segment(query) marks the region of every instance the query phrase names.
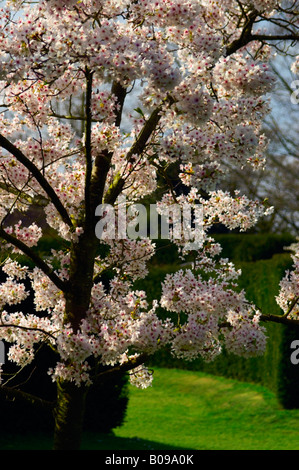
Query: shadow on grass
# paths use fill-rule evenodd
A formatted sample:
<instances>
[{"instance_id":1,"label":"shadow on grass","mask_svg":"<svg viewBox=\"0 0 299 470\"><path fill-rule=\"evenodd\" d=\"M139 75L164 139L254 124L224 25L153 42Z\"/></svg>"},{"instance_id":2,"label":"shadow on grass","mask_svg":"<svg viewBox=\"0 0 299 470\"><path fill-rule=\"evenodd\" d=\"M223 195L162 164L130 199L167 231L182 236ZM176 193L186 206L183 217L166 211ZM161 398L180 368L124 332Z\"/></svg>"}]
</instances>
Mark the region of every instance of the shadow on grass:
<instances>
[{"instance_id":1,"label":"shadow on grass","mask_svg":"<svg viewBox=\"0 0 299 470\"><path fill-rule=\"evenodd\" d=\"M142 450L146 451L157 450L194 450L192 449L180 448L157 442L154 441L141 439L137 437L133 438L129 438L117 437L113 434L84 433L82 441L81 450L104 450L108 451L113 450ZM0 436L0 450L52 450L52 437L45 434L40 434L18 435L10 435Z\"/></svg>"},{"instance_id":2,"label":"shadow on grass","mask_svg":"<svg viewBox=\"0 0 299 470\"><path fill-rule=\"evenodd\" d=\"M83 438L82 446L82 450L144 450L148 451L153 450L192 450L194 449L180 448L165 444L149 440L140 439L139 437L131 438L117 437L113 434L85 434Z\"/></svg>"},{"instance_id":3,"label":"shadow on grass","mask_svg":"<svg viewBox=\"0 0 299 470\"><path fill-rule=\"evenodd\" d=\"M51 450L53 446L53 439L50 435L42 433L35 434L33 433L29 433L25 435L17 433L16 434L6 433L5 435L3 434L0 435L0 450Z\"/></svg>"}]
</instances>

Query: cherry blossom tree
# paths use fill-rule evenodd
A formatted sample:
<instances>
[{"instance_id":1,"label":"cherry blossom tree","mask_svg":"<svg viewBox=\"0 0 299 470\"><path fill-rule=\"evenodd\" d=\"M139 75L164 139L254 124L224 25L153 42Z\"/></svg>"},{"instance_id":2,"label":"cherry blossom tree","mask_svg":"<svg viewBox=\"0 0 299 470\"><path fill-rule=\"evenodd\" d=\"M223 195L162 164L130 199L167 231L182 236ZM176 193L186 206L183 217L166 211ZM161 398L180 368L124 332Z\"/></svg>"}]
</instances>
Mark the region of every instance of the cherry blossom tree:
<instances>
[{"instance_id":1,"label":"cherry blossom tree","mask_svg":"<svg viewBox=\"0 0 299 470\"><path fill-rule=\"evenodd\" d=\"M210 227L219 222L231 229L247 230L272 208L239 194L221 190L221 181L228 169L262 168L267 141L261 130L261 121L269 111L268 95L275 82L268 63L275 48L298 40L296 3L273 0L230 1L202 0L88 0L76 1L45 0L40 2L7 1L1 10L1 113L0 117L1 175L0 235L6 256L2 268L6 277L1 286L0 338L9 346L7 358L23 369L32 362L38 346L44 345L57 353L57 364L47 373L57 386L57 401L52 405L55 418L54 449L79 449L85 397L95 378L114 373L129 373L132 384L142 388L151 385L152 375L146 367L151 355L163 347L169 349L174 356L190 360L200 356L209 362L225 349L246 357L263 353L267 341L261 320L296 322L298 291L298 256L294 255L295 270L283 280L278 301L285 313L280 317L262 313L246 299L246 293L235 290L239 273L229 261L221 258L221 248L209 234ZM173 239L182 258L193 253L193 268L167 275L161 287L161 297L151 304L147 301L146 292L134 289L134 282L147 276L149 261L155 252L155 244L150 237L120 237L100 239L96 233L98 207L104 204L112 206L119 221L123 199L127 208L155 192L162 177L167 187L156 205L161 214L173 207L202 207L202 241L195 249L184 237ZM35 248L44 233L38 223L25 224L27 209L33 204L42 205L47 222L62 240L61 248L43 258ZM168 169L175 164L180 164L180 179L186 190L179 195L169 182ZM35 313L17 307L29 295L23 282L29 279L34 295ZM0 393L17 398L17 390L10 388L3 371ZM23 212L22 222L10 225L8 216L16 210ZM158 317L159 305L170 314L166 320ZM102 281L106 272L114 273L108 286ZM20 253L30 260L34 267L19 262ZM78 113L74 104L84 102L83 111ZM41 397L27 396L28 400L40 402Z\"/></svg>"}]
</instances>

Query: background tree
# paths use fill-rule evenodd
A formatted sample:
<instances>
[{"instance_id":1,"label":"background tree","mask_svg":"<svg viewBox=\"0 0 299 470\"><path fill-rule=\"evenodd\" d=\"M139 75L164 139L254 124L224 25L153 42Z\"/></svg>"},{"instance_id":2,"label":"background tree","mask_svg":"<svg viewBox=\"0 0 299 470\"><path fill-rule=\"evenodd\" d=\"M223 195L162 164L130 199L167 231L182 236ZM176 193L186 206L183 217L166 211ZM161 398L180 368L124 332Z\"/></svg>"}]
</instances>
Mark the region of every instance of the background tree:
<instances>
[{"instance_id":1,"label":"background tree","mask_svg":"<svg viewBox=\"0 0 299 470\"><path fill-rule=\"evenodd\" d=\"M2 266L7 279L1 285L0 336L9 345L8 358L24 369L33 359L37 349L42 346L53 350L58 360L48 374L57 385L57 398L53 404L11 389L5 378L0 388L2 393L52 407L55 418L54 449L78 449L80 444L86 392L99 377L130 372L131 383L144 388L151 383L152 376L145 366L147 359L160 348L167 347L177 357L192 360L200 355L206 360L213 360L223 348L246 357L263 353L266 341L264 329L258 321L273 319L271 315L264 316L247 300L244 292L236 293L234 286L238 273L229 261L219 258L220 248L208 234L213 225L220 222L230 228L248 229L269 210L263 205L239 194L232 195L216 187L228 169L263 166L266 140L261 131L261 123L269 108L265 95L272 89L274 79L267 62L271 56L270 44L298 40L296 2L260 1L162 1L156 2L123 0L68 2L51 0L36 3L8 2L1 12L2 113L0 122L1 176L0 234L7 257ZM180 164L180 179L188 190L179 196L171 185L156 205L162 214L174 207L201 207L203 212L202 243L196 248L183 237L173 240L183 257L192 253L194 261L192 269L166 276L161 288L161 298L149 305L144 291L134 290L134 282L147 274L147 261L154 255L155 247L150 238L119 237L99 239L97 229L100 218L98 207L104 203L113 206L120 223L125 195L126 209L157 189L157 175L167 178L167 168L173 164ZM31 203L43 205L47 222L62 240L62 247L41 258L36 249L44 231L37 223L8 225L8 215L17 209L25 213ZM293 322L298 298L296 268L290 279L283 280L280 300L284 315L273 320ZM23 278L29 279L34 292L35 312L22 311L20 304L28 296ZM127 114L128 95L137 84L141 88L138 107ZM84 110L78 114L71 103L84 96ZM159 304L169 311L169 318L162 321L156 313ZM20 264L18 257L22 253L30 263ZM78 136L68 121L77 121ZM127 117L125 128L122 119L125 112ZM7 308L16 305L13 313Z\"/></svg>"},{"instance_id":2,"label":"background tree","mask_svg":"<svg viewBox=\"0 0 299 470\"><path fill-rule=\"evenodd\" d=\"M268 218L259 221L254 230L282 232L290 232L296 235L298 231L299 218L298 209L298 198L299 192L297 175L298 171L298 119L299 107L296 98L296 87L298 78L293 56L296 52L296 46L282 55L277 55L270 64L277 78L276 85L271 95L271 113L265 118L263 126L265 134L270 142L265 152L266 162L263 171L255 171L248 168L245 172L237 169L229 174L226 182L228 191L233 191L238 188L250 198L262 200L268 198L270 205L274 206L274 211Z\"/></svg>"}]
</instances>

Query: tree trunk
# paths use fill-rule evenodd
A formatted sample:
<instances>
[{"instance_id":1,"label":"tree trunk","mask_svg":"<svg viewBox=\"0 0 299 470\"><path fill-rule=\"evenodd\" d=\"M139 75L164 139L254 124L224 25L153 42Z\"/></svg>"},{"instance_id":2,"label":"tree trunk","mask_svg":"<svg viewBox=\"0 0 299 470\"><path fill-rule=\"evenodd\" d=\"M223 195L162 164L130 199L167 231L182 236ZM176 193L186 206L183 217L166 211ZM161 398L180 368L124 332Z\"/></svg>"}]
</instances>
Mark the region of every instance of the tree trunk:
<instances>
[{"instance_id":1,"label":"tree trunk","mask_svg":"<svg viewBox=\"0 0 299 470\"><path fill-rule=\"evenodd\" d=\"M65 292L66 306L64 320L64 324L70 324L75 334L80 330L80 325L83 318L85 318L90 302L90 298L93 281L93 277L94 261L96 249L96 238L94 233L86 231L80 238L79 242L72 245L71 256L69 282L69 289ZM76 386L73 382L57 379L57 404L54 413L55 422L54 439L54 450L79 450L80 448L83 423L85 408L85 401L87 389L84 385Z\"/></svg>"},{"instance_id":2,"label":"tree trunk","mask_svg":"<svg viewBox=\"0 0 299 470\"><path fill-rule=\"evenodd\" d=\"M82 386L78 387L74 383L61 380L57 382L57 405L55 409L55 419L54 442L53 450L80 450L83 423L85 407L86 388Z\"/></svg>"}]
</instances>

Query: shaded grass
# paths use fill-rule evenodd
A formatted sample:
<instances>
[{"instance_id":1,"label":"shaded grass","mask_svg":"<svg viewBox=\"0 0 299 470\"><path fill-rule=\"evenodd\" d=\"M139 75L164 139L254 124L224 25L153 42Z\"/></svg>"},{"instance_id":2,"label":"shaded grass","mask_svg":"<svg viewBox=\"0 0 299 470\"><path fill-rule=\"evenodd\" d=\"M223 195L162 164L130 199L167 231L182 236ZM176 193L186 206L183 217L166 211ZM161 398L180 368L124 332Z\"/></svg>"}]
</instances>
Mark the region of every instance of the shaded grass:
<instances>
[{"instance_id":1,"label":"shaded grass","mask_svg":"<svg viewBox=\"0 0 299 470\"><path fill-rule=\"evenodd\" d=\"M81 450L299 450L299 410L285 410L280 407L274 394L261 386L245 383L230 379L209 375L202 372L155 368L153 386L145 390L130 387L129 404L124 425L115 429L113 434L109 435L85 433ZM51 449L51 440L46 436L1 436L0 449L34 449Z\"/></svg>"}]
</instances>

